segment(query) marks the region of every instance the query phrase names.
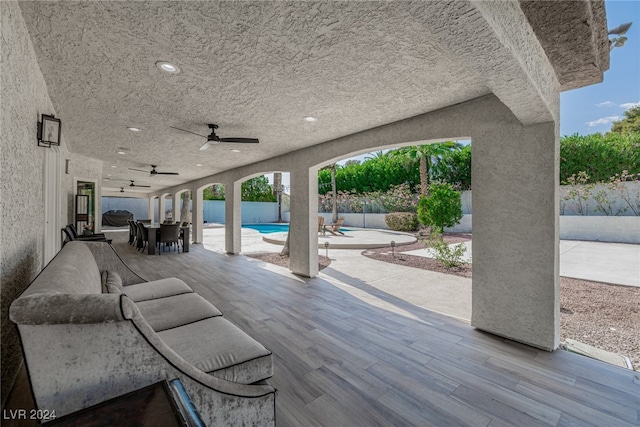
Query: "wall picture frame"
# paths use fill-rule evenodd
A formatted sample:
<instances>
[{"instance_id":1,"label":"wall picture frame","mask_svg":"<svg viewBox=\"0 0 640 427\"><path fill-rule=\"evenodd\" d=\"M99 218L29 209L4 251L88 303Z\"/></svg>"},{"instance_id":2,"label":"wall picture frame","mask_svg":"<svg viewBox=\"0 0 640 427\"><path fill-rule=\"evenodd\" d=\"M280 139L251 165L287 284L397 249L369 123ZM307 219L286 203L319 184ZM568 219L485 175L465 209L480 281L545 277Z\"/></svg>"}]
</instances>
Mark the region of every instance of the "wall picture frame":
<instances>
[{"instance_id":1,"label":"wall picture frame","mask_svg":"<svg viewBox=\"0 0 640 427\"><path fill-rule=\"evenodd\" d=\"M50 147L51 146L60 146L61 132L61 120L56 118L51 115L42 114L42 119L39 128L40 131L38 135L38 146Z\"/></svg>"}]
</instances>

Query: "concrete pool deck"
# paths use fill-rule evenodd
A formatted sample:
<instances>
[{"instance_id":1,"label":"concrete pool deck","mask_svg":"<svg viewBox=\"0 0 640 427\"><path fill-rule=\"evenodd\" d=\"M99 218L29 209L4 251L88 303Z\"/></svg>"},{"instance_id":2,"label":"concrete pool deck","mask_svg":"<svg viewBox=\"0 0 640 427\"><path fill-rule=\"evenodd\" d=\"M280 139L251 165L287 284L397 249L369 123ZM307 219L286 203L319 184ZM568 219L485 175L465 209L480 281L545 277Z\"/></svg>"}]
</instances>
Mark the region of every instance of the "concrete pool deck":
<instances>
[{"instance_id":1,"label":"concrete pool deck","mask_svg":"<svg viewBox=\"0 0 640 427\"><path fill-rule=\"evenodd\" d=\"M351 227L345 227L350 231L346 231L344 235L334 235L328 232L324 235L318 234L318 248L325 249L325 242L329 242L329 248L340 249L368 249L386 247L390 246L390 241L395 241L397 246L407 245L416 242L417 238L411 234L398 232L389 230L366 229ZM264 234L261 238L266 242L280 245L284 245L287 236L286 232Z\"/></svg>"}]
</instances>

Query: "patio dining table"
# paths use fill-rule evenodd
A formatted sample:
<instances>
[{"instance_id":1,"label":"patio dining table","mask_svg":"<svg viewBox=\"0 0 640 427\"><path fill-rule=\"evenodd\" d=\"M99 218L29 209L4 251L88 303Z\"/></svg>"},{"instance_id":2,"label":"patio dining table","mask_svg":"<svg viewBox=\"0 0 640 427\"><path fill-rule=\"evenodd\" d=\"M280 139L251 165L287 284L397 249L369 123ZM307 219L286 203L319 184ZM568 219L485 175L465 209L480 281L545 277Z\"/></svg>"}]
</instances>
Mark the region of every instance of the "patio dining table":
<instances>
[{"instance_id":1,"label":"patio dining table","mask_svg":"<svg viewBox=\"0 0 640 427\"><path fill-rule=\"evenodd\" d=\"M155 255L156 251L156 243L159 236L160 224L153 222L145 226L148 230L148 244L147 251L148 255ZM189 252L190 228L189 226L185 226L179 228L183 233L183 243L182 248L183 252Z\"/></svg>"}]
</instances>

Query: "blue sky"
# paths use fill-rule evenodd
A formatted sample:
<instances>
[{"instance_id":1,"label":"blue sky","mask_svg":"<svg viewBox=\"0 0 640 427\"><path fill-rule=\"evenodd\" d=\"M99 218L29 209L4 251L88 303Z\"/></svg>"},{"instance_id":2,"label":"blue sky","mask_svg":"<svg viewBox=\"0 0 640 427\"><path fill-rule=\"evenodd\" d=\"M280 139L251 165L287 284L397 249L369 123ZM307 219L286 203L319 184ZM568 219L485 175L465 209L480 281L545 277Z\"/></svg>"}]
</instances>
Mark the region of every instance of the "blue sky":
<instances>
[{"instance_id":1,"label":"blue sky","mask_svg":"<svg viewBox=\"0 0 640 427\"><path fill-rule=\"evenodd\" d=\"M599 132L604 133L610 130L612 121L621 118L623 112L634 105L640 105L640 2L636 0L617 0L605 2L609 30L621 24L632 21L632 25L625 35L629 39L623 47L613 49L610 54L610 69L604 73L604 79L602 83L561 93L560 130L561 136L577 133L583 135Z\"/></svg>"}]
</instances>

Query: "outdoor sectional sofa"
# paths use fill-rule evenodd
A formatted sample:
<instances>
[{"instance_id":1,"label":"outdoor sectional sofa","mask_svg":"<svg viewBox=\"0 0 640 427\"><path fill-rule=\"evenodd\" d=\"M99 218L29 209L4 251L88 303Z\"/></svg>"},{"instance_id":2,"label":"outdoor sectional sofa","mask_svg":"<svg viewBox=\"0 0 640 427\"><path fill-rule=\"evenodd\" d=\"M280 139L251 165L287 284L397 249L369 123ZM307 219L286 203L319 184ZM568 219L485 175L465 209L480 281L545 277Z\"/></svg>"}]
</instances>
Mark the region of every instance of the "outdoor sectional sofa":
<instances>
[{"instance_id":1,"label":"outdoor sectional sofa","mask_svg":"<svg viewBox=\"0 0 640 427\"><path fill-rule=\"evenodd\" d=\"M265 381L273 374L272 353L224 318L219 310L176 277L147 282L129 269L109 244L100 242L69 242L10 307L10 318L18 327L37 408L55 412L59 417L163 380L179 379L206 425L275 425L275 390Z\"/></svg>"}]
</instances>

